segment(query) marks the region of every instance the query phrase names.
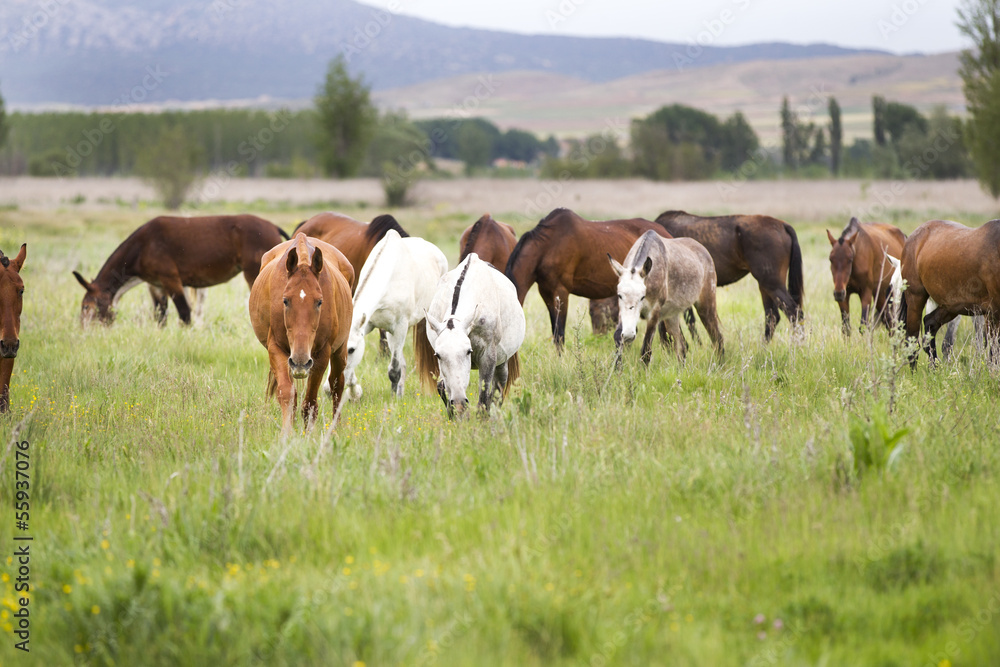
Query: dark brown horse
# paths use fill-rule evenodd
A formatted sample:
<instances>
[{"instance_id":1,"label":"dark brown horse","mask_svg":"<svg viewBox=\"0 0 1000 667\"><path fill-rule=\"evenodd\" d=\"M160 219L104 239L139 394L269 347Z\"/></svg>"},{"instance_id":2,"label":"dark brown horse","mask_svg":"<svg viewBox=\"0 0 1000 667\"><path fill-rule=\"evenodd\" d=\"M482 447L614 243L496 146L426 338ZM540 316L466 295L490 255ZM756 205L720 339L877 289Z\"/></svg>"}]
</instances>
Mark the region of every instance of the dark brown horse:
<instances>
[{"instance_id":1,"label":"dark brown horse","mask_svg":"<svg viewBox=\"0 0 1000 667\"><path fill-rule=\"evenodd\" d=\"M895 258L901 257L906 235L893 225L878 223L861 223L853 217L837 239L827 229L827 235L832 247L829 257L834 285L834 298L840 306L843 334L850 336L850 295L858 294L861 301L861 326L867 327L870 306L874 297L876 313L888 329L895 326L892 315L892 309L887 307L891 291L890 284L894 268L885 253Z\"/></svg>"},{"instance_id":2,"label":"dark brown horse","mask_svg":"<svg viewBox=\"0 0 1000 667\"><path fill-rule=\"evenodd\" d=\"M923 346L933 362L937 357L935 338L938 329L960 315L984 315L988 342L991 346L991 359L998 354L996 337L1000 330L1000 220L992 220L977 228L970 228L953 221L933 220L924 223L911 234L904 245L901 261L902 279L907 282L904 294L904 313L907 337L914 339L919 336L922 322L926 336ZM938 306L924 317L923 312L931 298ZM917 359L915 353L911 358L911 365L915 367Z\"/></svg>"},{"instance_id":3,"label":"dark brown horse","mask_svg":"<svg viewBox=\"0 0 1000 667\"><path fill-rule=\"evenodd\" d=\"M299 233L293 239L276 246L264 256L259 278L251 288L249 311L255 335L268 352L270 368L267 391L269 396L276 393L282 414L282 431L287 434L292 427L297 396L293 380L308 380L303 401L303 417L306 428L310 428L318 413L317 395L327 367L331 367L330 384L335 414L344 388L344 370L347 359L347 344L353 313L350 284L354 281L354 269L337 248Z\"/></svg>"},{"instance_id":4,"label":"dark brown horse","mask_svg":"<svg viewBox=\"0 0 1000 667\"><path fill-rule=\"evenodd\" d=\"M354 268L355 276L360 276L362 268L372 249L391 228L404 237L410 236L399 224L393 216L386 214L377 216L368 224L341 214L329 212L322 212L308 219L295 228L294 233L300 232L323 241L337 248L348 260ZM357 287L356 283L351 283L352 291Z\"/></svg>"},{"instance_id":5,"label":"dark brown horse","mask_svg":"<svg viewBox=\"0 0 1000 667\"><path fill-rule=\"evenodd\" d=\"M693 238L706 247L714 260L719 287L736 282L749 273L758 281L765 313L765 340L771 340L782 310L794 325L803 317L803 294L804 288L801 251L795 230L783 221L764 215L740 215L705 217L689 214L683 211L666 211L656 219L672 236Z\"/></svg>"},{"instance_id":6,"label":"dark brown horse","mask_svg":"<svg viewBox=\"0 0 1000 667\"><path fill-rule=\"evenodd\" d=\"M184 294L184 287L203 288L227 282L241 271L250 287L258 275L262 256L288 236L272 223L251 214L195 217L157 217L139 227L111 254L92 283L75 270L73 274L86 291L81 308L81 324L86 325L95 317L106 325L114 321L114 308L122 295L129 289L144 282L158 289L153 292L159 324L166 324L167 297L173 300L183 324L191 324L191 307ZM166 295L158 300L156 294Z\"/></svg>"},{"instance_id":7,"label":"dark brown horse","mask_svg":"<svg viewBox=\"0 0 1000 667\"><path fill-rule=\"evenodd\" d=\"M607 260L608 253L618 261L623 261L633 243L646 231L653 230L666 238L671 237L661 225L641 218L621 220L599 221L586 220L568 209L557 208L521 237L508 259L505 272L516 288L519 302L523 303L529 289L535 282L550 315L554 342L560 350L564 341L569 294L595 299L615 298L618 279Z\"/></svg>"},{"instance_id":8,"label":"dark brown horse","mask_svg":"<svg viewBox=\"0 0 1000 667\"><path fill-rule=\"evenodd\" d=\"M510 254L518 241L513 227L508 224L498 222L486 213L462 233L459 243L460 251L459 264L466 256L474 252L483 260L502 270L506 265Z\"/></svg>"},{"instance_id":9,"label":"dark brown horse","mask_svg":"<svg viewBox=\"0 0 1000 667\"><path fill-rule=\"evenodd\" d=\"M23 280L19 274L26 257L26 244L22 244L18 254L13 260L0 253L0 414L9 411L9 386L14 364L19 348L20 319L24 286Z\"/></svg>"}]
</instances>

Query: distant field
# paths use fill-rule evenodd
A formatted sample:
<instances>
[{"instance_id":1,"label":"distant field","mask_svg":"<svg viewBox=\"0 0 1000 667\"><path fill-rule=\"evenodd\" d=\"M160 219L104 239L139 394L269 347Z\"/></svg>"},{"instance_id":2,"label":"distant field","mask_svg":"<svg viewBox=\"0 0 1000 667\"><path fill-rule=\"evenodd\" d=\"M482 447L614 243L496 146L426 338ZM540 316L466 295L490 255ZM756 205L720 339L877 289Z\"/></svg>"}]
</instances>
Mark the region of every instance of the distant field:
<instances>
[{"instance_id":1,"label":"distant field","mask_svg":"<svg viewBox=\"0 0 1000 667\"><path fill-rule=\"evenodd\" d=\"M1000 414L1000 372L987 366L963 323L954 361L931 370L924 357L913 374L884 330L842 338L828 265L825 229L841 228L852 206L872 203L891 183L749 182L723 200L715 183L569 182L542 209L564 204L591 216L651 216L670 207L709 213L740 209L783 216L795 224L804 255L806 323L797 334L783 320L771 345L763 344L760 295L750 278L718 291L727 356L720 365L703 344L681 365L659 344L647 369L632 346L620 371L612 369L612 339L590 334L583 299L570 299L566 352L556 355L537 291L527 295L523 375L506 404L488 416L448 422L439 399L408 380L403 400L390 400L385 364L370 345L359 371L364 397L347 405L336 431L326 432L333 409L324 397L316 430L281 441L279 407L264 396L268 357L252 335L246 311L248 288L239 278L209 291L205 325L182 329L172 306L165 330L156 327L144 288L125 295L115 326L81 331L77 321L82 291L70 271L91 275L135 226L162 212L138 181L0 180L0 249L8 253L27 240L25 308L9 418L0 419L0 565L0 665L694 665L733 666L826 665L972 667L1000 664ZM523 203L537 203L547 184L527 181L459 180L421 184L419 206L391 211L409 231L440 245L454 266L459 233L485 210L523 230L534 224ZM364 220L384 211L376 182L237 181L201 211L252 211L288 228L319 210L334 207ZM972 183L903 183L885 216L910 231L928 216L979 222L996 215L998 206ZM31 534L30 655L14 650L17 565L11 556L14 534ZM15 456L9 444L15 426L30 444L30 531L14 528ZM852 453L852 429L859 446L902 431L898 457L859 472Z\"/></svg>"}]
</instances>

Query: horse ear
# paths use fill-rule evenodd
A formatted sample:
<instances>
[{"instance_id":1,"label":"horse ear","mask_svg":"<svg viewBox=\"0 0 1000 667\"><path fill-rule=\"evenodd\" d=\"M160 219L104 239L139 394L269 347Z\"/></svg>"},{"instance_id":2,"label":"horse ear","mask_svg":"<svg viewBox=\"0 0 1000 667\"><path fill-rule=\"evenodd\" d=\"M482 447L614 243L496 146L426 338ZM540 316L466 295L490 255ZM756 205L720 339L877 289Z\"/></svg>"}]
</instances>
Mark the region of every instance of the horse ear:
<instances>
[{"instance_id":1,"label":"horse ear","mask_svg":"<svg viewBox=\"0 0 1000 667\"><path fill-rule=\"evenodd\" d=\"M86 290L90 291L92 285L77 271L73 271L73 275L77 280Z\"/></svg>"},{"instance_id":2,"label":"horse ear","mask_svg":"<svg viewBox=\"0 0 1000 667\"><path fill-rule=\"evenodd\" d=\"M26 243L22 245L18 254L13 260L12 263L16 272L20 272L26 257Z\"/></svg>"},{"instance_id":3,"label":"horse ear","mask_svg":"<svg viewBox=\"0 0 1000 667\"><path fill-rule=\"evenodd\" d=\"M616 261L610 254L611 253L606 253L611 264L612 268L616 274L620 277L625 273L625 269L623 265Z\"/></svg>"},{"instance_id":4,"label":"horse ear","mask_svg":"<svg viewBox=\"0 0 1000 667\"><path fill-rule=\"evenodd\" d=\"M837 241L837 239L833 236L829 230L826 230L827 235L831 246L836 245Z\"/></svg>"},{"instance_id":5,"label":"horse ear","mask_svg":"<svg viewBox=\"0 0 1000 667\"><path fill-rule=\"evenodd\" d=\"M853 246L853 245L857 238L859 229L856 225L856 218L852 218L852 224L848 228L843 235L844 242Z\"/></svg>"},{"instance_id":6,"label":"horse ear","mask_svg":"<svg viewBox=\"0 0 1000 667\"><path fill-rule=\"evenodd\" d=\"M320 274L323 268L324 262L322 252L320 248L316 248L313 255L311 268L316 275Z\"/></svg>"},{"instance_id":7,"label":"horse ear","mask_svg":"<svg viewBox=\"0 0 1000 667\"><path fill-rule=\"evenodd\" d=\"M286 270L288 274L294 273L298 264L298 254L296 249L294 246L289 249L287 256L286 263Z\"/></svg>"},{"instance_id":8,"label":"horse ear","mask_svg":"<svg viewBox=\"0 0 1000 667\"><path fill-rule=\"evenodd\" d=\"M440 334L444 326L442 322L425 310L425 317L427 324L436 334Z\"/></svg>"},{"instance_id":9,"label":"horse ear","mask_svg":"<svg viewBox=\"0 0 1000 667\"><path fill-rule=\"evenodd\" d=\"M648 275L651 270L653 265L652 258L647 256L647 257L639 274L639 277L643 279Z\"/></svg>"}]
</instances>

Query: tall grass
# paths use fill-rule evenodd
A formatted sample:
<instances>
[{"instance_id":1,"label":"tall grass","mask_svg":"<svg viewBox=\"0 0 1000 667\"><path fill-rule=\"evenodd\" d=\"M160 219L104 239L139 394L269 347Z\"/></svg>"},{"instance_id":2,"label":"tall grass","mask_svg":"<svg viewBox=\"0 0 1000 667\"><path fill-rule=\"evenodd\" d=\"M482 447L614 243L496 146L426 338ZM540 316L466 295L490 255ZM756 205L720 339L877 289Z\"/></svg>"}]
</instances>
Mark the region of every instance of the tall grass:
<instances>
[{"instance_id":1,"label":"tall grass","mask_svg":"<svg viewBox=\"0 0 1000 667\"><path fill-rule=\"evenodd\" d=\"M505 405L484 417L448 422L437 395L421 394L411 373L403 400L390 400L386 362L370 351L358 371L365 395L347 406L335 431L326 430L333 410L326 398L316 430L281 441L279 408L263 396L268 362L245 316L248 289L239 279L209 292L205 326L181 329L173 309L166 329L155 327L149 298L141 288L124 297L115 326L81 331L76 321L82 292L69 273L78 268L89 276L140 218L125 212L81 213L70 210L58 214L0 211L0 248L27 240L25 309L9 419L0 420L0 539L9 546L14 533L12 456L6 445L16 424L31 444L31 654L13 650L13 561L0 559L0 660L5 664L382 664L979 665L1000 663L1000 600L997 377L977 354L965 324L952 363L898 372L903 356L883 331L843 338L832 297L822 226L798 225L806 259L806 327L796 336L783 321L772 344L762 344L763 318L757 288L749 279L718 292L727 359L719 365L708 345L693 346L684 365L658 344L648 370L632 346L614 373L611 338L590 335L583 300L571 299L566 351L559 357L548 338L548 319L535 292L527 297L528 336L522 351L523 376ZM858 474L852 456L851 425L879 422L892 433L905 428L904 449L891 466ZM415 209L404 217L407 230L437 243L455 260L458 234L478 214L441 216ZM273 215L287 229L310 212L291 210Z\"/></svg>"}]
</instances>

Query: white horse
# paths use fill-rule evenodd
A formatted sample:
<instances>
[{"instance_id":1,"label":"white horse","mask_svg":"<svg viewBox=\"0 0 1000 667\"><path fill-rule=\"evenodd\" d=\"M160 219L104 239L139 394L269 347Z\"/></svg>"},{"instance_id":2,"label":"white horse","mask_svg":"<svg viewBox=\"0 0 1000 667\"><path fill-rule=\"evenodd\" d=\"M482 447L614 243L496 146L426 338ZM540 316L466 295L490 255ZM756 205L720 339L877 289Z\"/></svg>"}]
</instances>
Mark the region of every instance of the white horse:
<instances>
[{"instance_id":1,"label":"white horse","mask_svg":"<svg viewBox=\"0 0 1000 667\"><path fill-rule=\"evenodd\" d=\"M648 365L652 354L652 339L659 321L663 322L667 331L673 339L677 357L683 361L687 346L681 331L679 316L693 305L714 344L719 360L724 354L723 340L718 321L715 296L717 279L713 260L707 249L694 239L683 237L667 239L650 230L636 240L622 264L608 254L612 268L619 277L617 289L619 302L619 326L615 336L619 359L623 344L636 339L639 316L647 317L648 321L641 354L642 361Z\"/></svg>"},{"instance_id":2,"label":"white horse","mask_svg":"<svg viewBox=\"0 0 1000 667\"><path fill-rule=\"evenodd\" d=\"M426 315L428 348L418 351L416 355L436 358L440 374L437 389L451 416L466 411L469 402L466 395L472 368L479 369L479 407L488 411L495 394L499 391L501 402L520 373L519 350L525 335L525 318L514 284L500 271L471 253L441 280ZM421 367L429 370L433 364L427 363Z\"/></svg>"},{"instance_id":3,"label":"white horse","mask_svg":"<svg viewBox=\"0 0 1000 667\"><path fill-rule=\"evenodd\" d=\"M441 250L428 241L414 237L403 238L394 230L389 230L373 248L362 268L353 300L354 308L349 340L345 380L349 395L356 400L362 393L355 371L363 356L365 348L365 336L375 328L385 331L390 354L388 374L395 397L403 397L406 365L403 350L408 329L414 325L415 346L419 344L419 338L426 338L426 330L422 322L425 310L429 307L439 281L448 269L447 259Z\"/></svg>"}]
</instances>

